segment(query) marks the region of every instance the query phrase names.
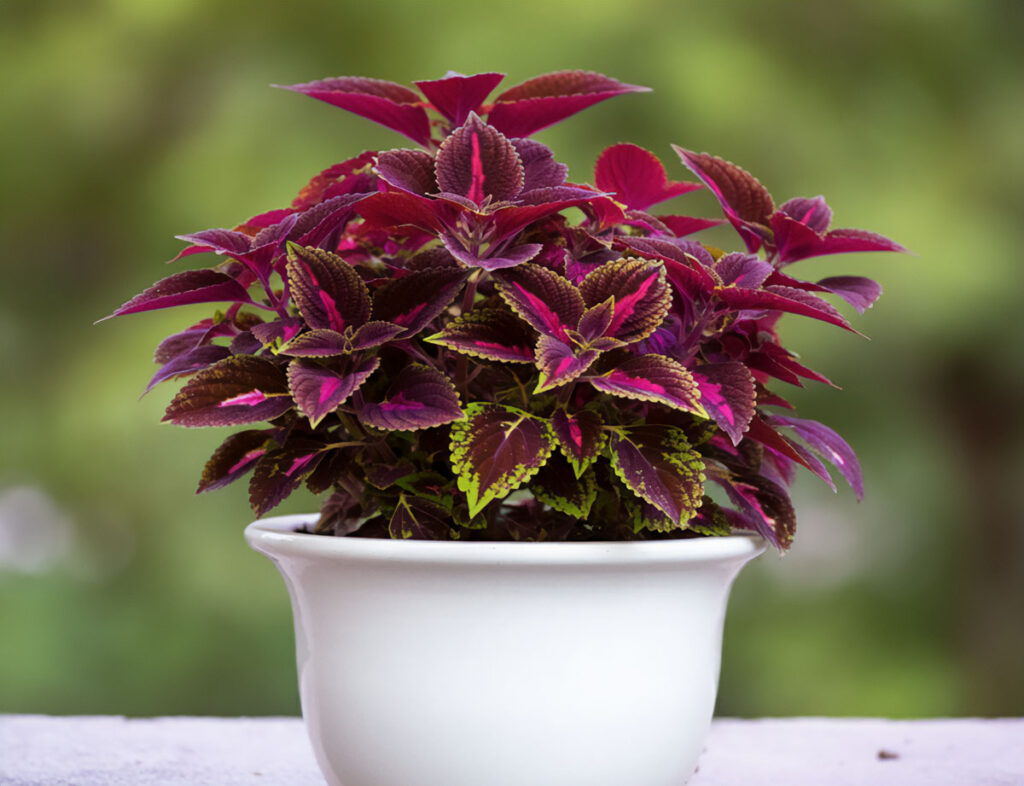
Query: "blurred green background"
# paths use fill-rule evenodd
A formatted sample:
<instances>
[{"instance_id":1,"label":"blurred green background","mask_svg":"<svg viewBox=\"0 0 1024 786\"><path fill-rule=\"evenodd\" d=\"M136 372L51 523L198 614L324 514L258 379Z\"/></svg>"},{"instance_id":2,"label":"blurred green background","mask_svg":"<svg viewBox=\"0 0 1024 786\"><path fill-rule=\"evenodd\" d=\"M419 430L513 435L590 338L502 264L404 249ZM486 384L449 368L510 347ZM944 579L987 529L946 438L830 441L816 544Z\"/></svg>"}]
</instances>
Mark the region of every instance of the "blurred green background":
<instances>
[{"instance_id":1,"label":"blurred green background","mask_svg":"<svg viewBox=\"0 0 1024 786\"><path fill-rule=\"evenodd\" d=\"M890 0L876 3L521 0L517 2L232 2L228 0L9 0L0 4L0 226L6 247L0 296L0 712L257 714L298 712L289 611L283 585L270 564L244 546L240 532L250 518L243 484L199 498L192 494L200 468L224 432L183 430L157 423L173 388L136 400L154 368L149 354L160 338L206 312L145 314L95 326L91 322L170 271L162 265L182 247L173 234L224 225L286 203L314 172L365 149L403 146L402 138L330 106L267 87L350 73L408 82L456 71L505 70L507 86L547 70L587 67L655 90L606 102L540 135L583 181L603 147L626 139L657 151L677 178L670 142L728 157L756 173L778 198L826 193L839 225L868 228L896 238L918 256L858 255L804 261L793 272L811 278L853 272L880 279L887 295L857 324L873 341L794 317L783 332L805 361L846 388L788 391L806 416L829 421L852 441L865 467L869 495L863 504L804 479L795 490L802 528L788 557L763 556L738 581L728 619L719 713L747 716L805 714L910 716L1024 714L1024 439L1019 408L1024 398L1024 263L1024 5L1014 0ZM677 205L693 215L717 214L707 193ZM313 510L309 497L290 502L281 512Z\"/></svg>"}]
</instances>

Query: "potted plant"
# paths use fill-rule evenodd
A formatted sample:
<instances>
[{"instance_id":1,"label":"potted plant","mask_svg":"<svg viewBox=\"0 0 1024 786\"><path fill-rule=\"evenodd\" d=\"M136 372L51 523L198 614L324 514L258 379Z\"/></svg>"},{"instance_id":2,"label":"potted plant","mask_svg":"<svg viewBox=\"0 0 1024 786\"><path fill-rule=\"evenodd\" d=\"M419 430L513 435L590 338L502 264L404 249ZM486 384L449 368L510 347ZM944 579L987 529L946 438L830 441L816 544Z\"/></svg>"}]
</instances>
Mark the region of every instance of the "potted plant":
<instances>
[{"instance_id":1,"label":"potted plant","mask_svg":"<svg viewBox=\"0 0 1024 786\"><path fill-rule=\"evenodd\" d=\"M315 175L288 207L260 214L235 227L180 236L190 245L175 259L213 252L215 266L175 273L122 305L114 316L203 302L227 305L159 343L152 382L188 377L163 419L184 426L244 426L217 449L202 471L199 492L220 488L250 473L251 506L260 518L302 485L325 498L318 516L261 519L245 530L250 544L273 560L285 577L293 602L303 711L320 765L331 783L347 786L436 786L682 784L692 772L714 705L725 599L736 572L769 543L783 552L793 539L796 518L786 490L799 466L832 484L826 461L861 495L862 481L854 451L828 426L796 417L770 382L828 381L781 345L775 323L787 312L853 330L825 296L836 295L862 313L881 293L877 284L860 276L796 279L784 267L803 258L850 251L903 250L887 238L859 230L829 229L832 214L823 197L792 199L778 206L756 178L720 157L673 148L699 182L672 181L655 154L631 144L615 144L600 154L591 184L567 182L567 167L530 135L608 97L645 90L592 72L566 71L539 76L489 98L503 74L453 74L409 88L375 79L343 77L289 87L372 120L410 138L418 147L365 152ZM722 221L651 212L660 203L706 186L725 212ZM691 238L692 233L727 221L737 230L744 248L727 253Z\"/></svg>"}]
</instances>

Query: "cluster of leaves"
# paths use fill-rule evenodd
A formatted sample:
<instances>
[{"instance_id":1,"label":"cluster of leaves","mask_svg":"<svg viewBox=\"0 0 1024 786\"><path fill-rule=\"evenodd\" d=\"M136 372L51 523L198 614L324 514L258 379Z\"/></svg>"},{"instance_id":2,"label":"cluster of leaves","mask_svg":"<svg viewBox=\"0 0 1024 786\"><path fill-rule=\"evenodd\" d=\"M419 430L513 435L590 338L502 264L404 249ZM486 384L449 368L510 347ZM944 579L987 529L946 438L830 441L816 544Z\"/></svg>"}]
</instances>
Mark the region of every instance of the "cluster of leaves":
<instances>
[{"instance_id":1,"label":"cluster of leaves","mask_svg":"<svg viewBox=\"0 0 1024 786\"><path fill-rule=\"evenodd\" d=\"M381 80L344 77L289 87L377 122L412 139L419 148L367 152L317 174L288 207L255 216L233 230L213 229L181 237L190 244L176 259L203 252L219 255L216 266L172 274L124 304L112 316L199 303L225 303L223 310L163 340L155 352L158 370L149 387L171 378L189 377L166 411L165 420L184 426L249 426L226 439L204 467L198 491L220 488L251 472L250 499L260 517L302 485L326 497L316 531L332 534L403 538L517 540L606 540L687 537L753 529L784 550L792 540L796 518L786 490L799 464L831 484L827 461L861 494L860 468L850 447L829 427L783 413L791 406L765 386L771 380L829 382L781 346L774 326L788 312L852 330L845 317L821 295L835 294L862 312L881 294L877 284L860 276L804 281L782 272L786 264L809 257L850 251L903 250L895 242L864 231L829 228L832 213L822 197L792 199L778 207L759 181L727 160L675 147L680 160L701 182L674 182L653 153L628 143L611 146L597 160L593 185L567 183L567 167L529 135L604 99L642 89L598 74L568 70L534 78L487 99L503 77L491 72L415 83L419 91ZM712 191L746 248L727 254L687 236L724 221L651 213L651 207L703 186Z\"/></svg>"}]
</instances>

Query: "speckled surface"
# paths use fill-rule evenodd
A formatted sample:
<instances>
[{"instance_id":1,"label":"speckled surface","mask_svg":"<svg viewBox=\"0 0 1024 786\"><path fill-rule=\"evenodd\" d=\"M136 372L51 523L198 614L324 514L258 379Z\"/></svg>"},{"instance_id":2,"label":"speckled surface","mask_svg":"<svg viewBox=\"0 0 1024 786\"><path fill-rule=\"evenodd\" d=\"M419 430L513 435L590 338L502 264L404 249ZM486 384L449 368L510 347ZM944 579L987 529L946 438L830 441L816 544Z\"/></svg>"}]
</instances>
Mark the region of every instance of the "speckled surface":
<instances>
[{"instance_id":1,"label":"speckled surface","mask_svg":"<svg viewBox=\"0 0 1024 786\"><path fill-rule=\"evenodd\" d=\"M289 718L160 718L0 716L0 785L13 786L323 786L300 720ZM1017 786L1024 786L1024 719L892 721L872 719L802 719L715 720L698 771L689 786Z\"/></svg>"}]
</instances>

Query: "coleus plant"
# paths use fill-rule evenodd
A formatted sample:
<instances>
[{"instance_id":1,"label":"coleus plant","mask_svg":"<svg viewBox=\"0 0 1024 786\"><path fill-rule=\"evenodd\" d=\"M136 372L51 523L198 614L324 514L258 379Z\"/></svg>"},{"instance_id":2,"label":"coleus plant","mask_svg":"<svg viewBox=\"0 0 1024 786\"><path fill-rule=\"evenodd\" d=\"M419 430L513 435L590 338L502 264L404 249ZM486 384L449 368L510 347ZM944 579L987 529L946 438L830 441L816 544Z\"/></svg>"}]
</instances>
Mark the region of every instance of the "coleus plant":
<instances>
[{"instance_id":1,"label":"coleus plant","mask_svg":"<svg viewBox=\"0 0 1024 786\"><path fill-rule=\"evenodd\" d=\"M862 496L861 473L854 453L835 430L792 414L792 407L768 386L774 379L796 386L806 379L832 384L782 346L775 325L788 312L852 331L847 319L822 296L835 294L861 313L880 295L879 285L864 277L840 276L809 282L783 271L793 261L843 251L903 251L894 241L860 230L830 229L831 211L822 197L791 199L778 206L758 179L715 155L673 148L699 182L672 181L656 155L632 144L615 144L599 155L592 184L567 182L567 167L531 134L612 96L646 90L599 74L567 70L536 77L491 97L503 74L453 74L409 88L381 80L342 76L287 88L368 118L411 139L418 147L366 152L316 174L288 207L256 215L233 229L213 229L181 236L189 245L176 259L212 252L213 267L174 273L125 303L112 316L201 303L223 303L221 309L159 343L151 387L167 379L188 377L163 418L181 426L246 426L227 437L202 470L199 492L220 488L250 473L251 507L261 517L302 485L324 497L317 533L402 538L493 540L616 540L677 538L756 530L783 551L792 541L796 518L787 490L799 465L832 485L826 461ZM725 220L650 212L654 206L704 186L719 200ZM689 236L726 220L738 231L745 249L726 253Z\"/></svg>"}]
</instances>

